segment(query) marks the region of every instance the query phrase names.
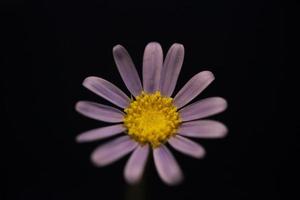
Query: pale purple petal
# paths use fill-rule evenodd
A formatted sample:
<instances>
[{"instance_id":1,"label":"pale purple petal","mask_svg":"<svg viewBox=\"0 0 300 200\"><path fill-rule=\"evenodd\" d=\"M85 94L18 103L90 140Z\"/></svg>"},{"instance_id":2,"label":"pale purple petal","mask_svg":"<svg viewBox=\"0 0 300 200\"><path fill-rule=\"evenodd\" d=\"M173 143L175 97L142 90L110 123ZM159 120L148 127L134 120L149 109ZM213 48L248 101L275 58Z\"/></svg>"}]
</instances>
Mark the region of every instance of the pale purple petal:
<instances>
[{"instance_id":1,"label":"pale purple petal","mask_svg":"<svg viewBox=\"0 0 300 200\"><path fill-rule=\"evenodd\" d=\"M126 129L123 124L118 124L116 125L108 126L95 129L84 132L77 136L76 139L77 142L89 142L106 138L113 136L125 131Z\"/></svg>"},{"instance_id":2,"label":"pale purple petal","mask_svg":"<svg viewBox=\"0 0 300 200\"><path fill-rule=\"evenodd\" d=\"M127 163L124 170L124 174L125 178L128 183L133 184L137 183L141 180L145 166L148 157L149 151L149 145L147 144L143 146L138 146L132 154Z\"/></svg>"},{"instance_id":3,"label":"pale purple petal","mask_svg":"<svg viewBox=\"0 0 300 200\"><path fill-rule=\"evenodd\" d=\"M196 143L186 138L185 138L178 135L174 137L173 137L168 140L169 144L175 149L184 154L191 156L195 158L200 158L204 157L205 153L205 151L203 147Z\"/></svg>"},{"instance_id":4,"label":"pale purple petal","mask_svg":"<svg viewBox=\"0 0 300 200\"><path fill-rule=\"evenodd\" d=\"M214 75L209 71L202 71L191 78L183 87L177 94L174 98L174 103L177 108L180 108L184 106L200 94L214 79Z\"/></svg>"},{"instance_id":5,"label":"pale purple petal","mask_svg":"<svg viewBox=\"0 0 300 200\"><path fill-rule=\"evenodd\" d=\"M84 80L83 85L84 86L91 91L105 99L109 101L122 108L125 108L129 105L130 101L129 97L124 93L117 87L114 84L110 83L110 82L98 77L90 76L92 77L88 77Z\"/></svg>"},{"instance_id":6,"label":"pale purple petal","mask_svg":"<svg viewBox=\"0 0 300 200\"><path fill-rule=\"evenodd\" d=\"M183 175L181 170L177 162L171 152L163 145L159 146L161 147L156 148L153 150L154 158L155 165L159 175L164 182L169 185L175 185L181 182L183 178Z\"/></svg>"},{"instance_id":7,"label":"pale purple petal","mask_svg":"<svg viewBox=\"0 0 300 200\"><path fill-rule=\"evenodd\" d=\"M163 63L163 52L161 47L159 43L155 42L150 42L145 48L143 60L143 87L145 92L152 93L158 90L159 90L160 78L161 71Z\"/></svg>"},{"instance_id":8,"label":"pale purple petal","mask_svg":"<svg viewBox=\"0 0 300 200\"><path fill-rule=\"evenodd\" d=\"M162 95L167 96L171 96L175 88L178 77L183 63L184 57L184 46L180 44L174 43L170 48L167 54L162 68L160 84L160 90Z\"/></svg>"},{"instance_id":9,"label":"pale purple petal","mask_svg":"<svg viewBox=\"0 0 300 200\"><path fill-rule=\"evenodd\" d=\"M191 137L202 138L219 138L224 137L227 133L228 131L226 127L223 123L217 121L209 120L197 120L199 121L194 121L186 122L181 125L178 130L178 134L185 136Z\"/></svg>"},{"instance_id":10,"label":"pale purple petal","mask_svg":"<svg viewBox=\"0 0 300 200\"><path fill-rule=\"evenodd\" d=\"M209 98L203 99L198 101L179 110L180 116L183 122L184 121L188 121L207 117L217 114L223 111L227 108L227 104L226 100L220 97L211 97Z\"/></svg>"},{"instance_id":11,"label":"pale purple petal","mask_svg":"<svg viewBox=\"0 0 300 200\"><path fill-rule=\"evenodd\" d=\"M120 137L115 139L97 148L91 155L91 159L95 165L100 166L104 166L112 163L118 160L126 155L132 151L137 147L137 143L134 141L128 136L122 136Z\"/></svg>"},{"instance_id":12,"label":"pale purple petal","mask_svg":"<svg viewBox=\"0 0 300 200\"><path fill-rule=\"evenodd\" d=\"M125 84L130 92L135 96L141 95L140 94L142 90L142 86L138 73L132 60L129 54L126 49L122 46L120 45L116 45L113 49L113 53L114 59L120 74Z\"/></svg>"},{"instance_id":13,"label":"pale purple petal","mask_svg":"<svg viewBox=\"0 0 300 200\"><path fill-rule=\"evenodd\" d=\"M78 112L85 116L93 119L102 121L106 122L110 122L114 123L118 122L122 122L124 117L124 113L121 111L113 107L93 102L85 101L80 101L76 104L75 108Z\"/></svg>"}]
</instances>

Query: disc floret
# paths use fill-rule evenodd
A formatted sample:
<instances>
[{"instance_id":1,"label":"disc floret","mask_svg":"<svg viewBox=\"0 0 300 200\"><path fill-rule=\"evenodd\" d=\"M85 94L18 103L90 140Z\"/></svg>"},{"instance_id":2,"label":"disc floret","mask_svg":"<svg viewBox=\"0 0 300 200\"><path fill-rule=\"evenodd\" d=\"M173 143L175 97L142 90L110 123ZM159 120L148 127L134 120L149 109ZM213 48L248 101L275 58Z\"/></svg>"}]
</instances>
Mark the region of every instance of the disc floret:
<instances>
[{"instance_id":1,"label":"disc floret","mask_svg":"<svg viewBox=\"0 0 300 200\"><path fill-rule=\"evenodd\" d=\"M134 140L143 145L148 143L154 148L155 148L166 142L170 137L175 135L178 128L181 122L179 114L176 108L173 103L173 98L169 97L162 96L158 90L157 92L153 93L149 93L143 92L132 101L128 107L124 110L126 114L124 118L124 125L127 129L128 135L132 137Z\"/></svg>"}]
</instances>

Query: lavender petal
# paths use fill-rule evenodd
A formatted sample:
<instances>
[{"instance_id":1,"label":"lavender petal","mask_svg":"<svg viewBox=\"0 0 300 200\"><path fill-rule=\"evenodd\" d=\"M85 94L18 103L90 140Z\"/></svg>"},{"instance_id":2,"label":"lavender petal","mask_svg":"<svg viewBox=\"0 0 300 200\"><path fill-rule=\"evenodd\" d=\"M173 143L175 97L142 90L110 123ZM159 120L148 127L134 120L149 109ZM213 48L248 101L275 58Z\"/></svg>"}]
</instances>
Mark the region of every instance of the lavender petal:
<instances>
[{"instance_id":1,"label":"lavender petal","mask_svg":"<svg viewBox=\"0 0 300 200\"><path fill-rule=\"evenodd\" d=\"M174 103L177 108L181 108L182 107L188 103L200 94L214 79L214 75L209 71L202 71L191 78L183 87L177 94L174 98Z\"/></svg>"},{"instance_id":2,"label":"lavender petal","mask_svg":"<svg viewBox=\"0 0 300 200\"><path fill-rule=\"evenodd\" d=\"M96 94L109 101L122 108L126 108L129 105L130 101L129 97L118 88L118 87L111 83L110 82L98 77L90 76L92 77L88 77L84 80L83 85L85 87Z\"/></svg>"},{"instance_id":3,"label":"lavender petal","mask_svg":"<svg viewBox=\"0 0 300 200\"><path fill-rule=\"evenodd\" d=\"M187 121L204 118L207 117L217 114L223 111L227 108L227 104L226 100L220 97L209 97L211 98L206 98L198 101L179 110L179 111L182 121Z\"/></svg>"},{"instance_id":4,"label":"lavender petal","mask_svg":"<svg viewBox=\"0 0 300 200\"><path fill-rule=\"evenodd\" d=\"M163 96L171 96L176 86L176 83L183 63L184 57L184 46L181 44L174 43L170 48L167 54L162 68L160 84L160 90Z\"/></svg>"},{"instance_id":5,"label":"lavender petal","mask_svg":"<svg viewBox=\"0 0 300 200\"><path fill-rule=\"evenodd\" d=\"M189 137L204 138L220 138L224 137L227 133L228 131L226 127L223 123L217 121L211 120L197 120L199 121L194 121L186 122L181 125L178 130L178 134Z\"/></svg>"},{"instance_id":6,"label":"lavender petal","mask_svg":"<svg viewBox=\"0 0 300 200\"><path fill-rule=\"evenodd\" d=\"M182 153L195 158L200 158L204 157L205 153L205 151L203 147L196 143L184 137L178 135L174 137L173 137L168 140L169 144L175 149Z\"/></svg>"},{"instance_id":7,"label":"lavender petal","mask_svg":"<svg viewBox=\"0 0 300 200\"><path fill-rule=\"evenodd\" d=\"M141 180L145 166L149 152L149 145L146 145L142 146L138 146L132 154L127 163L124 169L124 176L126 180L129 184L135 184L139 182Z\"/></svg>"},{"instance_id":8,"label":"lavender petal","mask_svg":"<svg viewBox=\"0 0 300 200\"><path fill-rule=\"evenodd\" d=\"M118 124L116 125L108 126L95 129L87 131L82 133L76 137L76 141L81 143L82 142L89 142L106 138L116 135L126 130L126 129L123 124Z\"/></svg>"},{"instance_id":9,"label":"lavender petal","mask_svg":"<svg viewBox=\"0 0 300 200\"><path fill-rule=\"evenodd\" d=\"M137 147L137 143L132 140L129 136L122 136L120 137L115 139L97 148L94 151L91 155L91 159L93 163L97 166L105 166L110 164L118 160L126 155L132 151Z\"/></svg>"},{"instance_id":10,"label":"lavender petal","mask_svg":"<svg viewBox=\"0 0 300 200\"><path fill-rule=\"evenodd\" d=\"M161 47L159 43L155 42L150 42L146 47L144 52L143 63L143 87L145 92L152 93L158 90L159 90L160 78L161 71L163 63L163 52Z\"/></svg>"},{"instance_id":11,"label":"lavender petal","mask_svg":"<svg viewBox=\"0 0 300 200\"><path fill-rule=\"evenodd\" d=\"M177 162L171 152L163 145L161 145L161 147L156 148L153 150L154 158L155 165L157 170L160 177L166 184L171 185L175 185L181 182L183 178L183 175L181 170Z\"/></svg>"},{"instance_id":12,"label":"lavender petal","mask_svg":"<svg viewBox=\"0 0 300 200\"><path fill-rule=\"evenodd\" d=\"M116 45L113 49L113 53L114 59L120 74L125 84L130 92L135 96L141 95L140 94L142 90L142 86L138 73L132 60L129 54L126 49L122 46L120 45Z\"/></svg>"},{"instance_id":13,"label":"lavender petal","mask_svg":"<svg viewBox=\"0 0 300 200\"><path fill-rule=\"evenodd\" d=\"M93 119L102 121L107 122L113 122L111 123L121 122L123 121L124 113L121 111L117 109L110 106L105 105L87 101L80 101L76 104L75 108L78 112L85 116Z\"/></svg>"}]
</instances>

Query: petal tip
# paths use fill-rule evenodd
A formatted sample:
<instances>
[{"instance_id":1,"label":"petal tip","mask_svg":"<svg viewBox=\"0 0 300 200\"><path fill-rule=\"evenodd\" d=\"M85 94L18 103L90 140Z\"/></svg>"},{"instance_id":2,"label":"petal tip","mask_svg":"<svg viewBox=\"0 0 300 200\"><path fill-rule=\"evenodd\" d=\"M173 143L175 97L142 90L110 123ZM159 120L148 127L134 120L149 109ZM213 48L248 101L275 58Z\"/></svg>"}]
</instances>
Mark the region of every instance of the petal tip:
<instances>
[{"instance_id":1,"label":"petal tip","mask_svg":"<svg viewBox=\"0 0 300 200\"><path fill-rule=\"evenodd\" d=\"M176 53L177 51L177 57L182 57L182 63L183 61L183 60L185 52L184 45L179 43L175 43L169 48L175 51Z\"/></svg>"},{"instance_id":2,"label":"petal tip","mask_svg":"<svg viewBox=\"0 0 300 200\"><path fill-rule=\"evenodd\" d=\"M221 123L223 127L223 129L220 133L220 138L223 138L227 136L228 132L228 128L222 123Z\"/></svg>"},{"instance_id":3,"label":"petal tip","mask_svg":"<svg viewBox=\"0 0 300 200\"><path fill-rule=\"evenodd\" d=\"M129 176L124 174L125 181L130 185L136 185L141 181L140 178L136 178L130 177Z\"/></svg>"},{"instance_id":4,"label":"petal tip","mask_svg":"<svg viewBox=\"0 0 300 200\"><path fill-rule=\"evenodd\" d=\"M86 140L85 136L84 138L82 134L81 134L77 136L76 135L75 142L79 143L83 143L89 141L87 140Z\"/></svg>"},{"instance_id":5,"label":"petal tip","mask_svg":"<svg viewBox=\"0 0 300 200\"><path fill-rule=\"evenodd\" d=\"M226 125L220 122L218 122L218 126L216 128L219 130L217 134L215 134L215 138L222 138L226 137L228 133L228 129Z\"/></svg>"},{"instance_id":6,"label":"petal tip","mask_svg":"<svg viewBox=\"0 0 300 200\"><path fill-rule=\"evenodd\" d=\"M125 49L122 45L118 44L114 46L113 49L113 54L119 56L119 52L123 50L125 50Z\"/></svg>"},{"instance_id":7,"label":"petal tip","mask_svg":"<svg viewBox=\"0 0 300 200\"><path fill-rule=\"evenodd\" d=\"M164 180L164 183L170 186L177 186L183 182L184 178L183 174L181 174L175 177L173 177L173 179L168 181Z\"/></svg>"},{"instance_id":8,"label":"petal tip","mask_svg":"<svg viewBox=\"0 0 300 200\"><path fill-rule=\"evenodd\" d=\"M200 150L195 154L195 158L200 159L204 158L206 155L206 150L205 152L204 147L200 152Z\"/></svg>"},{"instance_id":9,"label":"petal tip","mask_svg":"<svg viewBox=\"0 0 300 200\"><path fill-rule=\"evenodd\" d=\"M80 112L82 107L83 102L82 101L78 101L75 105L75 110L78 112Z\"/></svg>"},{"instance_id":10,"label":"petal tip","mask_svg":"<svg viewBox=\"0 0 300 200\"><path fill-rule=\"evenodd\" d=\"M148 43L147 46L150 45L159 45L160 47L160 43L156 41L152 41Z\"/></svg>"},{"instance_id":11,"label":"petal tip","mask_svg":"<svg viewBox=\"0 0 300 200\"><path fill-rule=\"evenodd\" d=\"M172 46L172 47L177 48L181 50L184 50L184 45L180 43L174 43Z\"/></svg>"},{"instance_id":12,"label":"petal tip","mask_svg":"<svg viewBox=\"0 0 300 200\"><path fill-rule=\"evenodd\" d=\"M226 110L228 106L228 103L226 99L222 98L224 102L224 110Z\"/></svg>"},{"instance_id":13,"label":"petal tip","mask_svg":"<svg viewBox=\"0 0 300 200\"><path fill-rule=\"evenodd\" d=\"M203 71L199 74L202 74L200 75L207 78L208 79L214 80L215 78L214 74L210 71L206 70L204 71Z\"/></svg>"},{"instance_id":14,"label":"petal tip","mask_svg":"<svg viewBox=\"0 0 300 200\"><path fill-rule=\"evenodd\" d=\"M97 157L96 153L92 153L90 157L91 162L97 167L101 167L105 165L97 158Z\"/></svg>"},{"instance_id":15,"label":"petal tip","mask_svg":"<svg viewBox=\"0 0 300 200\"><path fill-rule=\"evenodd\" d=\"M77 137L76 135L75 142L80 143L82 142L82 140L79 134Z\"/></svg>"},{"instance_id":16,"label":"petal tip","mask_svg":"<svg viewBox=\"0 0 300 200\"><path fill-rule=\"evenodd\" d=\"M114 51L118 49L123 48L123 46L119 44L118 44L114 46L113 49Z\"/></svg>"},{"instance_id":17,"label":"petal tip","mask_svg":"<svg viewBox=\"0 0 300 200\"><path fill-rule=\"evenodd\" d=\"M146 45L145 49L160 50L162 49L160 43L153 41L154 42L150 42Z\"/></svg>"},{"instance_id":18,"label":"petal tip","mask_svg":"<svg viewBox=\"0 0 300 200\"><path fill-rule=\"evenodd\" d=\"M217 100L219 104L222 105L222 109L221 112L227 109L228 105L227 100L222 97L214 97L216 98L216 102Z\"/></svg>"},{"instance_id":19,"label":"petal tip","mask_svg":"<svg viewBox=\"0 0 300 200\"><path fill-rule=\"evenodd\" d=\"M88 87L91 83L92 82L96 80L97 79L99 78L95 76L88 76L90 77L86 77L83 82L82 84L84 87Z\"/></svg>"}]
</instances>

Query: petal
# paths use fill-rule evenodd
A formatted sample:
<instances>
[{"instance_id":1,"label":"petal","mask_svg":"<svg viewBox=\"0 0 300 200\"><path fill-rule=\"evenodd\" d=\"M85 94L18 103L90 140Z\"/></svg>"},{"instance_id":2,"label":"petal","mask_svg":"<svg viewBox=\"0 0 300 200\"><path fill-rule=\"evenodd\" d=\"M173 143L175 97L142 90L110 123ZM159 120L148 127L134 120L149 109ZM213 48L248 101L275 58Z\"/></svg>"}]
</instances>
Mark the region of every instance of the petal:
<instances>
[{"instance_id":1,"label":"petal","mask_svg":"<svg viewBox=\"0 0 300 200\"><path fill-rule=\"evenodd\" d=\"M203 147L196 143L186 138L185 138L178 135L174 137L173 137L168 140L169 144L175 149L184 154L191 156L195 158L200 158L204 157L205 153L205 151Z\"/></svg>"},{"instance_id":2,"label":"petal","mask_svg":"<svg viewBox=\"0 0 300 200\"><path fill-rule=\"evenodd\" d=\"M214 115L223 111L227 108L227 104L226 100L220 97L212 97L204 99L198 101L179 110L180 116L183 122L184 121L188 121L202 118L207 117Z\"/></svg>"},{"instance_id":3,"label":"petal","mask_svg":"<svg viewBox=\"0 0 300 200\"><path fill-rule=\"evenodd\" d=\"M126 130L126 129L123 124L118 124L116 125L108 126L95 129L87 131L83 133L82 133L76 137L76 141L79 142L88 142L102 139L113 136L122 132Z\"/></svg>"},{"instance_id":4,"label":"petal","mask_svg":"<svg viewBox=\"0 0 300 200\"><path fill-rule=\"evenodd\" d=\"M129 54L124 47L120 45L116 45L113 49L113 53L114 59L120 74L125 84L130 92L135 96L137 96L141 94L142 88L141 82L137 71L133 62Z\"/></svg>"},{"instance_id":5,"label":"petal","mask_svg":"<svg viewBox=\"0 0 300 200\"><path fill-rule=\"evenodd\" d=\"M161 71L163 63L163 52L161 47L159 43L155 42L150 42L146 47L144 52L143 63L143 83L144 91L150 93L154 92L158 90L159 90L160 78Z\"/></svg>"},{"instance_id":6,"label":"petal","mask_svg":"<svg viewBox=\"0 0 300 200\"><path fill-rule=\"evenodd\" d=\"M163 96L171 96L175 88L178 77L183 63L184 57L184 46L180 44L174 43L170 48L166 56L162 70L161 74L160 85L160 90Z\"/></svg>"},{"instance_id":7,"label":"petal","mask_svg":"<svg viewBox=\"0 0 300 200\"><path fill-rule=\"evenodd\" d=\"M220 122L211 120L197 120L199 121L195 121L187 122L183 123L178 130L178 134L185 136L191 137L202 138L219 138L224 137L227 133L228 131L225 125Z\"/></svg>"},{"instance_id":8,"label":"petal","mask_svg":"<svg viewBox=\"0 0 300 200\"><path fill-rule=\"evenodd\" d=\"M92 76L87 78L86 78L83 83L84 88L85 87L96 94L109 101L122 108L126 108L129 105L130 101L130 100L126 94L124 93L117 87L111 83L110 82L98 77L94 77Z\"/></svg>"},{"instance_id":9,"label":"petal","mask_svg":"<svg viewBox=\"0 0 300 200\"><path fill-rule=\"evenodd\" d=\"M113 107L93 102L85 101L80 101L76 104L75 108L78 112L87 117L97 120L108 122L122 122L123 120L124 113L121 111Z\"/></svg>"},{"instance_id":10,"label":"petal","mask_svg":"<svg viewBox=\"0 0 300 200\"><path fill-rule=\"evenodd\" d=\"M161 147L156 148L153 150L154 158L155 165L159 175L164 182L169 185L175 185L181 182L183 178L183 175L181 170L177 162L174 157L168 149L163 145L161 145Z\"/></svg>"},{"instance_id":11,"label":"petal","mask_svg":"<svg viewBox=\"0 0 300 200\"><path fill-rule=\"evenodd\" d=\"M141 180L145 166L149 152L149 146L147 145L143 145L145 146L140 146L135 149L127 163L124 170L124 174L125 178L128 183L133 184L137 183Z\"/></svg>"},{"instance_id":12,"label":"petal","mask_svg":"<svg viewBox=\"0 0 300 200\"><path fill-rule=\"evenodd\" d=\"M137 143L132 140L129 136L122 136L120 137L115 139L99 147L95 150L94 151L91 156L91 159L95 165L100 166L104 166L112 163L118 160L132 151L137 147Z\"/></svg>"},{"instance_id":13,"label":"petal","mask_svg":"<svg viewBox=\"0 0 300 200\"><path fill-rule=\"evenodd\" d=\"M177 94L174 98L174 103L177 108L181 108L182 107L188 103L201 93L214 79L214 75L209 71L202 71L191 78L183 87Z\"/></svg>"}]
</instances>

